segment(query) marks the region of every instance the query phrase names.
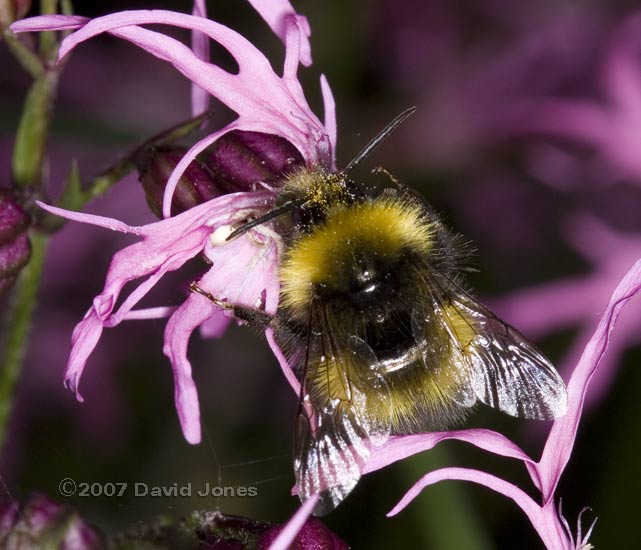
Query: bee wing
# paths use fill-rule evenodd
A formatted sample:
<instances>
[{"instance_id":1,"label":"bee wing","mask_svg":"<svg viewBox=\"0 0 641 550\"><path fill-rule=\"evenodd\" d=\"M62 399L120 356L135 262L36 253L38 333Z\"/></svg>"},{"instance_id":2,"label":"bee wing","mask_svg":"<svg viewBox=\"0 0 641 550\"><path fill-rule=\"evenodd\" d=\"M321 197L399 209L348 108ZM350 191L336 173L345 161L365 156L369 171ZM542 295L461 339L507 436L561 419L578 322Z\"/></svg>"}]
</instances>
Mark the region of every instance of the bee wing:
<instances>
[{"instance_id":1,"label":"bee wing","mask_svg":"<svg viewBox=\"0 0 641 550\"><path fill-rule=\"evenodd\" d=\"M376 360L374 354L365 342L355 337L339 342L336 335L324 329L308 345L308 357L302 383L302 392L294 432L294 467L299 495L303 501L315 494L319 494L319 500L314 510L314 515L323 515L334 509L355 487L369 457L371 444L379 444L389 435L389 426L379 419L387 416L372 414L388 406L385 382L368 367Z\"/></svg>"},{"instance_id":2,"label":"bee wing","mask_svg":"<svg viewBox=\"0 0 641 550\"><path fill-rule=\"evenodd\" d=\"M439 319L458 350L458 360L454 361L455 366L463 370L473 393L481 402L515 417L548 420L564 415L567 407L567 396L564 383L551 363L518 331L503 321L465 292L454 290L446 299L436 304Z\"/></svg>"}]
</instances>

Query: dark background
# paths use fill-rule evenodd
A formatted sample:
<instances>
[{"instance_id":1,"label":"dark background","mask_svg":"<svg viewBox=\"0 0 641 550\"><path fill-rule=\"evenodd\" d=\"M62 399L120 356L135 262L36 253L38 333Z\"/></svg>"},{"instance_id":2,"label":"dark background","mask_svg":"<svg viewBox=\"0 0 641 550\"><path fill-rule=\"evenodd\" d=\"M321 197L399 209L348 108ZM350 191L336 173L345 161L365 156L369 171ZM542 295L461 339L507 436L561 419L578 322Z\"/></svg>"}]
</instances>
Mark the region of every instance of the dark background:
<instances>
[{"instance_id":1,"label":"dark background","mask_svg":"<svg viewBox=\"0 0 641 550\"><path fill-rule=\"evenodd\" d=\"M501 313L505 297L555 281L579 281L594 274L595 267L564 236L576 213L587 213L633 240L641 233L641 175L621 174L616 165L604 163L592 171L600 153L582 143L503 128L502 109L532 95L607 101L600 86L604 58L617 28L631 13L635 2L477 1L298 1L294 6L311 21L314 65L300 72L312 107L321 114L318 75L325 72L336 97L339 134L338 163L341 167L397 113L414 104L420 111L379 148L358 175L380 164L425 195L450 225L476 244L480 271L469 276L471 285ZM299 505L288 493L293 483L290 442L296 400L262 338L234 325L220 341L192 337L190 352L201 403L204 443L193 447L183 440L174 407L172 371L162 352L163 321L132 321L105 332L88 365L80 387L86 402L81 404L61 385L72 330L102 286L111 254L131 240L97 228L70 223L54 238L47 261L45 280L17 399L11 436L0 472L15 499L40 490L78 507L85 517L108 533L161 514L183 515L194 509L208 508L283 523ZM483 488L452 481L429 488L397 518L384 516L419 477L438 466L462 465L486 470L530 488L523 466L453 441L364 478L348 500L326 519L327 524L355 548L418 547L440 549L540 548L542 544L520 510L510 501ZM189 117L189 85L174 69L116 38L101 37L77 49L64 72L50 144L50 183L55 189L76 158L83 176L88 177L146 138ZM619 352L603 382L602 399L591 402L582 419L575 451L557 492L572 528L582 507L591 506L586 521L599 517L592 541L597 548L633 548L641 544L635 503L641 490L638 389L641 385L635 336L636 323L620 336ZM0 54L1 182L8 181L11 140L28 80L4 50ZM220 0L209 5L211 17L241 32L267 53L279 72L282 62L282 46L248 4ZM560 365L573 361L570 350L596 321L608 299L585 295L595 303L592 317L535 332L542 349ZM139 225L153 219L134 175L88 208ZM135 484L257 486L257 498L134 498ZM547 430L480 408L467 425L502 431L537 457ZM130 487L123 498L59 498L58 483L67 476L79 482L128 482ZM75 2L78 14L95 16L123 9L161 8L190 11L189 2ZM184 298L189 272L169 277L145 304L177 304ZM530 310L506 319L527 332ZM632 262L613 269L611 291ZM618 249L593 248L595 256L618 257ZM571 159L564 165L543 163L551 158ZM214 48L213 59L223 59L224 53Z\"/></svg>"}]
</instances>

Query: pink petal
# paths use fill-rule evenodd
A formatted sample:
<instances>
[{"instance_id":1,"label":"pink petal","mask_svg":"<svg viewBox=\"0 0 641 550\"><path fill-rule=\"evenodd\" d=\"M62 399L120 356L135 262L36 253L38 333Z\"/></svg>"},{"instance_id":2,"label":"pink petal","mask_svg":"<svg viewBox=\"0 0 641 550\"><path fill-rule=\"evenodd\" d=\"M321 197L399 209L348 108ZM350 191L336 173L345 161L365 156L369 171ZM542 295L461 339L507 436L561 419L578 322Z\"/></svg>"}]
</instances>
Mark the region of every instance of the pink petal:
<instances>
[{"instance_id":1,"label":"pink petal","mask_svg":"<svg viewBox=\"0 0 641 550\"><path fill-rule=\"evenodd\" d=\"M226 195L195 207L175 217L138 228L133 228L116 220L72 212L52 207L45 207L50 211L68 218L101 226L142 235L143 239L117 252L112 259L103 290L94 300L93 306L77 326L72 339L72 349L65 376L67 386L77 392L79 380L88 357L95 347L104 326L115 326L130 315L133 308L166 272L179 268L187 261L203 250L208 236L216 225L228 223L248 208L264 207L265 202L270 195L267 191ZM129 294L114 314L113 309L125 285L129 282L144 277L148 277ZM190 431L190 438L195 435Z\"/></svg>"},{"instance_id":2,"label":"pink petal","mask_svg":"<svg viewBox=\"0 0 641 550\"><path fill-rule=\"evenodd\" d=\"M382 445L373 448L364 473L372 472L413 455L431 449L444 440L452 439L466 442L493 453L510 458L515 458L528 463L534 462L529 456L514 443L500 433L483 429L469 429L456 431L430 432L408 435L392 436Z\"/></svg>"},{"instance_id":3,"label":"pink petal","mask_svg":"<svg viewBox=\"0 0 641 550\"><path fill-rule=\"evenodd\" d=\"M67 365L65 370L64 381L65 386L76 394L78 401L82 402L83 399L79 391L79 382L87 360L94 349L102 333L103 325L93 307L88 310L83 319L74 329L72 336L72 347Z\"/></svg>"},{"instance_id":4,"label":"pink petal","mask_svg":"<svg viewBox=\"0 0 641 550\"><path fill-rule=\"evenodd\" d=\"M233 123L220 130L203 138L188 149L174 169L166 184L163 199L163 218L170 218L172 201L175 190L182 176L194 159L203 151L226 133L239 127Z\"/></svg>"},{"instance_id":5,"label":"pink petal","mask_svg":"<svg viewBox=\"0 0 641 550\"><path fill-rule=\"evenodd\" d=\"M141 228L128 225L116 219L79 212L67 210L46 204L40 201L36 201L37 205L46 211L69 220L90 224L125 233L129 233L138 235L141 234Z\"/></svg>"},{"instance_id":6,"label":"pink petal","mask_svg":"<svg viewBox=\"0 0 641 550\"><path fill-rule=\"evenodd\" d=\"M192 107L192 115L195 117L203 113L208 109L210 97L206 90L192 83L191 93ZM197 57L205 62L210 62L210 52L209 41L206 35L198 31L192 31L192 50ZM195 0L193 7L192 14L198 17L207 18L206 2L203 0Z\"/></svg>"},{"instance_id":7,"label":"pink petal","mask_svg":"<svg viewBox=\"0 0 641 550\"><path fill-rule=\"evenodd\" d=\"M209 243L205 246L205 253L212 263L212 267L198 282L199 287L209 292L215 297L235 305L242 305L253 308L264 308L269 313L275 313L278 301L278 280L277 276L278 256L278 247L273 239L267 239L262 244L257 241L257 237L249 233L221 246L214 246ZM192 293L170 318L166 328L164 352L170 360L174 370L176 406L185 438L191 443L200 443L200 420L196 390L191 374L191 365L187 357L187 350L189 339L195 328L201 325L214 314L219 312L211 300L199 294Z\"/></svg>"},{"instance_id":8,"label":"pink petal","mask_svg":"<svg viewBox=\"0 0 641 550\"><path fill-rule=\"evenodd\" d=\"M175 403L183 433L187 441L193 444L200 443L201 437L200 418L197 391L191 375L191 364L187 357L187 350L189 339L193 331L213 314L216 309L213 303L202 296L192 293L170 318L165 329L165 343L162 351L169 359L173 368L175 384ZM206 289L214 277L213 268L197 283Z\"/></svg>"},{"instance_id":9,"label":"pink petal","mask_svg":"<svg viewBox=\"0 0 641 550\"><path fill-rule=\"evenodd\" d=\"M608 346L610 337L621 310L627 303L641 288L641 261L638 261L625 276L615 290L594 334L588 343L579 362L574 370L567 386L569 407L566 415L554 422L540 461L536 467L541 478L543 498L546 504L552 499L560 476L568 462L573 448L587 388Z\"/></svg>"},{"instance_id":10,"label":"pink petal","mask_svg":"<svg viewBox=\"0 0 641 550\"><path fill-rule=\"evenodd\" d=\"M95 19L65 39L59 52L62 58L81 42L103 32L109 32L134 43L156 56L170 62L194 83L206 90L238 113L243 125L250 129L282 136L298 148L310 164L331 165L332 151L326 131L292 84L291 79L281 79L273 71L266 57L241 35L215 22L194 16L161 10L121 12ZM134 26L155 23L172 25L199 31L223 45L236 60L239 66L239 74L231 74L211 64L205 63L183 44L162 34Z\"/></svg>"},{"instance_id":11,"label":"pink petal","mask_svg":"<svg viewBox=\"0 0 641 550\"><path fill-rule=\"evenodd\" d=\"M176 309L175 307L161 306L161 307L138 309L129 311L124 317L125 320L144 320L166 318L170 316Z\"/></svg>"},{"instance_id":12,"label":"pink petal","mask_svg":"<svg viewBox=\"0 0 641 550\"><path fill-rule=\"evenodd\" d=\"M388 517L396 515L418 496L423 489L428 486L444 480L458 480L467 481L483 485L513 500L524 512L541 538L548 550L572 550L562 525L553 507L546 507L542 508L538 505L523 491L514 485L502 479L482 471L464 468L450 467L430 472L422 478L408 491L397 505L388 513Z\"/></svg>"},{"instance_id":13,"label":"pink petal","mask_svg":"<svg viewBox=\"0 0 641 550\"><path fill-rule=\"evenodd\" d=\"M204 252L213 265L212 270L216 275L202 287L216 297L232 304L263 310L272 316L277 310L279 290L278 267L279 262L278 245L273 238L266 238L262 244L258 244L257 237L251 231L221 246L206 244Z\"/></svg>"},{"instance_id":14,"label":"pink petal","mask_svg":"<svg viewBox=\"0 0 641 550\"><path fill-rule=\"evenodd\" d=\"M228 316L225 311L218 309L214 309L212 315L199 326L201 336L204 338L219 338L223 336L232 320L232 317Z\"/></svg>"},{"instance_id":15,"label":"pink petal","mask_svg":"<svg viewBox=\"0 0 641 550\"><path fill-rule=\"evenodd\" d=\"M74 30L80 28L86 24L90 19L86 17L71 15L43 15L29 18L17 21L11 24L10 28L14 33L29 32L36 32L50 30Z\"/></svg>"},{"instance_id":16,"label":"pink petal","mask_svg":"<svg viewBox=\"0 0 641 550\"><path fill-rule=\"evenodd\" d=\"M333 151L336 151L337 141L336 104L330 86L325 75L323 73L320 78L320 83L323 100L324 110L324 125L328 134L330 143ZM337 166L333 165L330 169L335 170Z\"/></svg>"},{"instance_id":17,"label":"pink petal","mask_svg":"<svg viewBox=\"0 0 641 550\"><path fill-rule=\"evenodd\" d=\"M286 41L286 21L289 17L294 16L301 31L301 41L299 55L298 57L301 64L308 66L312 64L311 53L311 47L308 39L311 34L311 30L305 17L297 15L290 2L286 0L248 0L249 2L263 18L268 24L274 33L281 38L284 44Z\"/></svg>"},{"instance_id":18,"label":"pink petal","mask_svg":"<svg viewBox=\"0 0 641 550\"><path fill-rule=\"evenodd\" d=\"M318 496L314 495L305 501L287 523L283 529L269 547L269 550L287 550L290 546L312 513L315 506L318 500Z\"/></svg>"}]
</instances>

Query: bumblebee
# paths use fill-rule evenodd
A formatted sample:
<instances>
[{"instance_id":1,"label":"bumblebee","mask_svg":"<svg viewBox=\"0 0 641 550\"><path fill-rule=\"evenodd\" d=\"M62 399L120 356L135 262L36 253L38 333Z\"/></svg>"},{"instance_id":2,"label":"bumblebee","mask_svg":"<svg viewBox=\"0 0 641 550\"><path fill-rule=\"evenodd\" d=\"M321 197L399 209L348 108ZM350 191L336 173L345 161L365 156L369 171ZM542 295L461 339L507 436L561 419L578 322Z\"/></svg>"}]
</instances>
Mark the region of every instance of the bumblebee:
<instances>
[{"instance_id":1,"label":"bumblebee","mask_svg":"<svg viewBox=\"0 0 641 550\"><path fill-rule=\"evenodd\" d=\"M232 306L237 317L273 328L279 343L300 375L301 391L294 432L294 466L299 496L304 500L317 493L320 497L313 514L322 515L334 509L356 486L373 447L390 436L446 429L461 422L478 401L515 417L549 420L564 414L567 403L565 385L549 361L515 329L500 319L468 293L462 278L470 257L469 247L461 237L450 232L424 200L400 184L376 192L350 179L348 173L387 135L414 111L410 109L395 119L343 172L329 173L322 170L304 170L288 176L278 197L279 204L271 212L238 228L230 238L277 217L276 228L285 238L285 252L280 268L281 292L276 317Z\"/></svg>"}]
</instances>

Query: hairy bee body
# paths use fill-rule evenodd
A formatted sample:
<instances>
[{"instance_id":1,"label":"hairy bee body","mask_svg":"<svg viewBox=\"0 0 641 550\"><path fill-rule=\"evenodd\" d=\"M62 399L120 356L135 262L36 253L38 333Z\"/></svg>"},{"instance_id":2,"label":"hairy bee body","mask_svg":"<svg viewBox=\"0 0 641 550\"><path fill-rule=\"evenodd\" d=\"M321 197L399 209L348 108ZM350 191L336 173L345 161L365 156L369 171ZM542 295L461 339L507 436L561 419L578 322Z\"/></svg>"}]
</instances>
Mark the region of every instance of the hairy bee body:
<instances>
[{"instance_id":1,"label":"hairy bee body","mask_svg":"<svg viewBox=\"0 0 641 550\"><path fill-rule=\"evenodd\" d=\"M299 494L303 498L320 494L315 514L324 514L340 503L358 482L372 447L392 434L406 434L450 427L462 420L478 400L514 416L548 419L562 415L566 406L565 386L552 366L523 336L473 299L463 287L462 278L470 253L461 238L449 232L426 203L401 186L374 193L348 179L344 174L304 171L288 176L279 200L296 204L290 217L279 220L280 232L286 236L286 247L280 271L281 289L279 309L273 325L280 343L299 371L302 387L295 431L294 458Z\"/></svg>"}]
</instances>

